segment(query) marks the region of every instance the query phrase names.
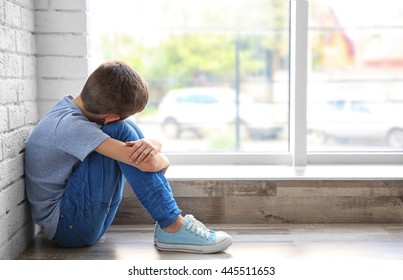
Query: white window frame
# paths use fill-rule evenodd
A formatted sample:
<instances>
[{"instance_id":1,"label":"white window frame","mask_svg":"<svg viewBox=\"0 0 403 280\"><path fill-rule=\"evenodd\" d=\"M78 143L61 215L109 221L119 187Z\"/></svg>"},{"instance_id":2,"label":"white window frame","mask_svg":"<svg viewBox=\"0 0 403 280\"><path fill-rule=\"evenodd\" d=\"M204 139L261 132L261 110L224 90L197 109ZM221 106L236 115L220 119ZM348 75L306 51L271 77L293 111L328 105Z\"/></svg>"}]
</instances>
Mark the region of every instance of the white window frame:
<instances>
[{"instance_id":1,"label":"white window frame","mask_svg":"<svg viewBox=\"0 0 403 280\"><path fill-rule=\"evenodd\" d=\"M306 122L307 118L307 65L308 51L307 47L308 43L308 0L290 0L290 93L289 146L289 152L283 153L169 153L167 154L172 164L183 165L290 165L298 167L303 167L310 164L314 165L321 164L403 164L403 152L347 152L343 153L337 152L307 152L307 142L306 138L307 126Z\"/></svg>"}]
</instances>

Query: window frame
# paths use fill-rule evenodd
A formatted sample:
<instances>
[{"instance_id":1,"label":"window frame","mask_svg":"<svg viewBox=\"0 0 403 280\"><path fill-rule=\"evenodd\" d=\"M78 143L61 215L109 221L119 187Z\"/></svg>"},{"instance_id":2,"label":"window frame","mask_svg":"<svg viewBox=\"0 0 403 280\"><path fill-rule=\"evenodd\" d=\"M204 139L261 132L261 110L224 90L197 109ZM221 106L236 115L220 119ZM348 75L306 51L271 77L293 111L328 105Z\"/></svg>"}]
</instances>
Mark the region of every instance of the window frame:
<instances>
[{"instance_id":1,"label":"window frame","mask_svg":"<svg viewBox=\"0 0 403 280\"><path fill-rule=\"evenodd\" d=\"M290 56L289 71L289 133L288 152L264 152L250 153L246 152L212 153L190 153L170 152L164 153L169 157L171 164L176 165L283 165L300 166L328 164L403 164L403 151L391 152L363 152L359 151L337 152L311 152L307 150L307 80L308 70L307 66L308 56L308 34L309 0L288 0L290 17L289 20L289 52Z\"/></svg>"}]
</instances>

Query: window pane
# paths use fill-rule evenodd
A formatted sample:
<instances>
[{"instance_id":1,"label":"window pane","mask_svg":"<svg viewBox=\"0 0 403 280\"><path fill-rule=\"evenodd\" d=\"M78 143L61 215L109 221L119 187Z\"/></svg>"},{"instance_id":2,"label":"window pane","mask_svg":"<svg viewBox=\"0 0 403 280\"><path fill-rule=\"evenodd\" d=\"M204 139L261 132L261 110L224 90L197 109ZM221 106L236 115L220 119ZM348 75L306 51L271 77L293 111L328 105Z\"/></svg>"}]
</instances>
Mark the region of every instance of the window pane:
<instances>
[{"instance_id":1,"label":"window pane","mask_svg":"<svg viewBox=\"0 0 403 280\"><path fill-rule=\"evenodd\" d=\"M382 1L316 0L310 2L309 31L309 40L308 105L308 150L313 151L401 151L403 146L403 2L387 0Z\"/></svg>"},{"instance_id":2,"label":"window pane","mask_svg":"<svg viewBox=\"0 0 403 280\"><path fill-rule=\"evenodd\" d=\"M288 152L288 91L289 85L288 70L289 10L287 1L247 0L204 1L188 0L161 0L133 1L129 0L101 1L91 1L90 12L90 35L92 47L91 59L93 68L103 61L110 59L120 59L127 62L142 74L149 83L151 96L149 104L143 112L134 117L147 136L159 138L164 144L165 152Z\"/></svg>"}]
</instances>

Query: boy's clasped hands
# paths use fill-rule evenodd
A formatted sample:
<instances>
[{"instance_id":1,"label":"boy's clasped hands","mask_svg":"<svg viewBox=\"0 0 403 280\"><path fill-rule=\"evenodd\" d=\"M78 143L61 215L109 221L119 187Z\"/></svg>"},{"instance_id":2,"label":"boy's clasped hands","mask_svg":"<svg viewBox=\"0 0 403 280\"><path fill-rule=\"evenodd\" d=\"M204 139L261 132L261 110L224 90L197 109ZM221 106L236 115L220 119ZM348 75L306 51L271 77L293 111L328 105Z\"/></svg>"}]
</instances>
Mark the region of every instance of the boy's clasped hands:
<instances>
[{"instance_id":1,"label":"boy's clasped hands","mask_svg":"<svg viewBox=\"0 0 403 280\"><path fill-rule=\"evenodd\" d=\"M158 140L154 139L140 139L140 140L128 142L125 143L127 147L131 147L130 151L129 152L129 161L136 164L146 163L152 160L153 157L161 151L161 147L162 145Z\"/></svg>"}]
</instances>

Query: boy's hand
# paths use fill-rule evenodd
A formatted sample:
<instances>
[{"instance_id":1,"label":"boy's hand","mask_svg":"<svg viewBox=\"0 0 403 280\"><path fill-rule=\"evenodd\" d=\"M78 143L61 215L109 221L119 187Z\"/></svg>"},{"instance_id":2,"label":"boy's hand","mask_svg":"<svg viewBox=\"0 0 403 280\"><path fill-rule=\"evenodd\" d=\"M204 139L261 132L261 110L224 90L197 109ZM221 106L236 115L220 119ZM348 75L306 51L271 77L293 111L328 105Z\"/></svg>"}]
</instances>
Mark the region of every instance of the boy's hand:
<instances>
[{"instance_id":1,"label":"boy's hand","mask_svg":"<svg viewBox=\"0 0 403 280\"><path fill-rule=\"evenodd\" d=\"M131 142L127 142L125 143L127 147L131 147L130 151L129 152L129 161L137 164L141 164L143 162L147 163L147 162L151 161L154 156L161 151L161 144L158 140L152 139L142 139L135 141Z\"/></svg>"}]
</instances>

